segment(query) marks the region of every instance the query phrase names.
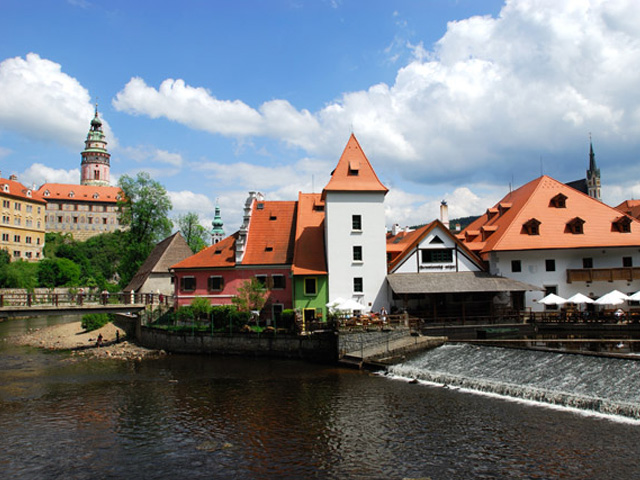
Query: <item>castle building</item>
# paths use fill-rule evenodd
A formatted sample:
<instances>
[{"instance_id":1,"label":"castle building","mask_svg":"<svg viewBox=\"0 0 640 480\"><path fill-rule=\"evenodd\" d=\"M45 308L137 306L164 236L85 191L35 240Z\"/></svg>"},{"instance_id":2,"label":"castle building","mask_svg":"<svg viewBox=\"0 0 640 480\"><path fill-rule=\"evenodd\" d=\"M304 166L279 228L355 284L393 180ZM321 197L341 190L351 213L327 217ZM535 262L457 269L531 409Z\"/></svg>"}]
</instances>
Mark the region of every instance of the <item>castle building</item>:
<instances>
[{"instance_id":1,"label":"castle building","mask_svg":"<svg viewBox=\"0 0 640 480\"><path fill-rule=\"evenodd\" d=\"M123 197L120 187L109 186L110 170L110 155L107 150L105 137L96 106L95 115L91 122L84 149L81 153L81 184L44 183L37 191L47 203L45 217L45 228L47 232L70 233L76 240L85 240L96 235L120 230L118 201Z\"/></svg>"},{"instance_id":2,"label":"castle building","mask_svg":"<svg viewBox=\"0 0 640 480\"><path fill-rule=\"evenodd\" d=\"M7 250L13 260L19 260L36 261L42 258L42 252L45 241L45 224L44 220L46 203L38 192L25 186L17 181L17 177L13 175L8 179L0 178L0 198L2 202L0 230L0 248Z\"/></svg>"}]
</instances>

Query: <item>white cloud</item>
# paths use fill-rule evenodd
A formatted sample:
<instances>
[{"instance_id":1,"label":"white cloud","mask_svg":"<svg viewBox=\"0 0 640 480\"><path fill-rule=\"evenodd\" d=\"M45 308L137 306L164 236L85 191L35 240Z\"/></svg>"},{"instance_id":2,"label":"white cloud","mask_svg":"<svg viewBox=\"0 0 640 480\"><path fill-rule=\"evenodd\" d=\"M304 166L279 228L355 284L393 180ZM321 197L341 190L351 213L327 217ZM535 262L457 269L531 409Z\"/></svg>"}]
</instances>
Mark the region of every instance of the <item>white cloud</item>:
<instances>
[{"instance_id":1,"label":"white cloud","mask_svg":"<svg viewBox=\"0 0 640 480\"><path fill-rule=\"evenodd\" d=\"M94 114L89 92L74 78L62 72L60 65L47 59L43 59L36 54L30 53L23 57L8 58L0 63L0 129L16 132L30 139L52 141L75 148L87 134L89 123ZM103 118L105 133L109 136L111 145L116 142Z\"/></svg>"},{"instance_id":2,"label":"white cloud","mask_svg":"<svg viewBox=\"0 0 640 480\"><path fill-rule=\"evenodd\" d=\"M34 163L23 172L18 175L18 180L25 185L29 185L34 184L38 187L45 183L79 184L81 175L79 169L63 170L65 169L54 169L39 163Z\"/></svg>"},{"instance_id":3,"label":"white cloud","mask_svg":"<svg viewBox=\"0 0 640 480\"><path fill-rule=\"evenodd\" d=\"M640 30L633 26L640 24L640 11L635 0L586 0L567 2L552 0L508 0L497 18L482 16L449 23L446 33L429 53L421 43L405 45L413 53L412 61L399 70L393 85L377 84L364 91L347 92L315 113L297 109L285 100L270 100L255 109L240 100L219 100L208 90L187 85L184 80L165 80L157 90L138 78L132 78L112 103L119 110L156 118L162 116L200 130L238 138L261 136L279 139L315 155L334 155L344 142L345 132L353 130L380 172L385 169L399 172L404 178L424 183L469 181L481 177L496 182L516 171L531 176L537 173L539 156L547 152L585 151L588 131L597 132L599 142L639 147L640 129L640 69ZM559 173L573 178L572 167L559 164Z\"/></svg>"},{"instance_id":4,"label":"white cloud","mask_svg":"<svg viewBox=\"0 0 640 480\"><path fill-rule=\"evenodd\" d=\"M148 146L137 146L135 147L125 147L118 149L118 152L127 157L139 163L149 164L150 163L155 163L166 164L175 167L181 167L185 161L179 153L174 153Z\"/></svg>"}]
</instances>

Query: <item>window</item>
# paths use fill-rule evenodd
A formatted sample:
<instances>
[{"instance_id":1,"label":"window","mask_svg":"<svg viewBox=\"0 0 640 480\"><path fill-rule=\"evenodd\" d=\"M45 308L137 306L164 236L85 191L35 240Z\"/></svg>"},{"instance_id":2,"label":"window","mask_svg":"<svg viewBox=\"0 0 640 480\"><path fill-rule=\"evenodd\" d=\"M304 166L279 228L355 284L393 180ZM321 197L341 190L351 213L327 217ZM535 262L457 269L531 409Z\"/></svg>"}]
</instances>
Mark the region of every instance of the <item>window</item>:
<instances>
[{"instance_id":1,"label":"window","mask_svg":"<svg viewBox=\"0 0 640 480\"><path fill-rule=\"evenodd\" d=\"M14 235L14 239L13 240L14 242L19 243L21 239L20 236L21 235Z\"/></svg>"},{"instance_id":2,"label":"window","mask_svg":"<svg viewBox=\"0 0 640 480\"><path fill-rule=\"evenodd\" d=\"M314 277L304 278L304 294L307 295L316 295L317 293L317 279Z\"/></svg>"},{"instance_id":3,"label":"window","mask_svg":"<svg viewBox=\"0 0 640 480\"><path fill-rule=\"evenodd\" d=\"M559 193L551 199L550 206L557 208L566 208L566 201L568 197L561 193Z\"/></svg>"},{"instance_id":4,"label":"window","mask_svg":"<svg viewBox=\"0 0 640 480\"><path fill-rule=\"evenodd\" d=\"M224 282L224 281L223 277L219 276L210 276L208 279L208 289L210 292L213 291L219 291L223 290Z\"/></svg>"},{"instance_id":5,"label":"window","mask_svg":"<svg viewBox=\"0 0 640 480\"><path fill-rule=\"evenodd\" d=\"M556 270L555 261L554 259L549 259L545 260L545 265L546 271L550 272Z\"/></svg>"},{"instance_id":6,"label":"window","mask_svg":"<svg viewBox=\"0 0 640 480\"><path fill-rule=\"evenodd\" d=\"M544 296L546 296L550 294L557 294L558 293L556 284L552 286L544 286L545 289ZM548 305L544 307L548 310L555 310L559 309L557 305Z\"/></svg>"},{"instance_id":7,"label":"window","mask_svg":"<svg viewBox=\"0 0 640 480\"><path fill-rule=\"evenodd\" d=\"M622 257L623 268L624 267L631 267L633 266L633 262L632 257Z\"/></svg>"},{"instance_id":8,"label":"window","mask_svg":"<svg viewBox=\"0 0 640 480\"><path fill-rule=\"evenodd\" d=\"M354 293L362 293L363 291L363 278L361 277L355 277L353 280L353 289Z\"/></svg>"},{"instance_id":9,"label":"window","mask_svg":"<svg viewBox=\"0 0 640 480\"><path fill-rule=\"evenodd\" d=\"M25 239L25 243L30 244L32 243L32 237L28 236Z\"/></svg>"},{"instance_id":10,"label":"window","mask_svg":"<svg viewBox=\"0 0 640 480\"><path fill-rule=\"evenodd\" d=\"M517 273L522 271L521 268L522 268L521 264L521 260L512 260L511 263L511 270L513 273Z\"/></svg>"},{"instance_id":11,"label":"window","mask_svg":"<svg viewBox=\"0 0 640 480\"><path fill-rule=\"evenodd\" d=\"M453 253L452 249L422 249L421 252L421 259L422 263L449 263L453 261Z\"/></svg>"},{"instance_id":12,"label":"window","mask_svg":"<svg viewBox=\"0 0 640 480\"><path fill-rule=\"evenodd\" d=\"M571 233L574 234L583 234L584 232L583 226L585 222L584 220L579 217L575 217L575 218L569 221L566 226L565 232Z\"/></svg>"},{"instance_id":13,"label":"window","mask_svg":"<svg viewBox=\"0 0 640 480\"><path fill-rule=\"evenodd\" d=\"M186 277L181 277L180 285L181 291L187 292L194 291L196 288L196 281L195 277L191 276L184 276Z\"/></svg>"},{"instance_id":14,"label":"window","mask_svg":"<svg viewBox=\"0 0 640 480\"><path fill-rule=\"evenodd\" d=\"M31 213L33 209L32 205L26 205L26 211L27 213Z\"/></svg>"},{"instance_id":15,"label":"window","mask_svg":"<svg viewBox=\"0 0 640 480\"><path fill-rule=\"evenodd\" d=\"M541 223L538 219L532 218L525 223L523 224L523 228L521 233L524 233L528 235L538 235L540 234L540 230L539 228Z\"/></svg>"},{"instance_id":16,"label":"window","mask_svg":"<svg viewBox=\"0 0 640 480\"><path fill-rule=\"evenodd\" d=\"M263 288L266 288L267 284L267 275L256 275L255 277L258 282L260 283Z\"/></svg>"},{"instance_id":17,"label":"window","mask_svg":"<svg viewBox=\"0 0 640 480\"><path fill-rule=\"evenodd\" d=\"M2 236L2 241L8 242L10 237L8 233L3 233Z\"/></svg>"},{"instance_id":18,"label":"window","mask_svg":"<svg viewBox=\"0 0 640 480\"><path fill-rule=\"evenodd\" d=\"M14 204L14 209L18 211L22 210L21 209L21 204L16 202Z\"/></svg>"},{"instance_id":19,"label":"window","mask_svg":"<svg viewBox=\"0 0 640 480\"><path fill-rule=\"evenodd\" d=\"M20 258L20 251L13 251L13 257L16 258Z\"/></svg>"},{"instance_id":20,"label":"window","mask_svg":"<svg viewBox=\"0 0 640 480\"><path fill-rule=\"evenodd\" d=\"M587 257L582 259L583 268L586 269L592 269L593 267L593 258Z\"/></svg>"},{"instance_id":21,"label":"window","mask_svg":"<svg viewBox=\"0 0 640 480\"><path fill-rule=\"evenodd\" d=\"M6 200L3 200L3 207L5 208L9 208L10 206L10 201Z\"/></svg>"},{"instance_id":22,"label":"window","mask_svg":"<svg viewBox=\"0 0 640 480\"><path fill-rule=\"evenodd\" d=\"M362 219L361 215L352 215L352 230L357 231L361 231L362 229Z\"/></svg>"},{"instance_id":23,"label":"window","mask_svg":"<svg viewBox=\"0 0 640 480\"><path fill-rule=\"evenodd\" d=\"M363 261L362 252L362 246L353 246L353 261L356 262L361 262Z\"/></svg>"},{"instance_id":24,"label":"window","mask_svg":"<svg viewBox=\"0 0 640 480\"><path fill-rule=\"evenodd\" d=\"M286 285L285 275L272 275L273 289L284 289Z\"/></svg>"},{"instance_id":25,"label":"window","mask_svg":"<svg viewBox=\"0 0 640 480\"><path fill-rule=\"evenodd\" d=\"M622 216L615 220L614 221L612 227L612 231L616 231L622 233L631 233L631 226L632 220L626 216Z\"/></svg>"},{"instance_id":26,"label":"window","mask_svg":"<svg viewBox=\"0 0 640 480\"><path fill-rule=\"evenodd\" d=\"M273 304L272 307L272 317L277 326L278 323L281 322L282 318L282 313L285 307L281 304Z\"/></svg>"}]
</instances>

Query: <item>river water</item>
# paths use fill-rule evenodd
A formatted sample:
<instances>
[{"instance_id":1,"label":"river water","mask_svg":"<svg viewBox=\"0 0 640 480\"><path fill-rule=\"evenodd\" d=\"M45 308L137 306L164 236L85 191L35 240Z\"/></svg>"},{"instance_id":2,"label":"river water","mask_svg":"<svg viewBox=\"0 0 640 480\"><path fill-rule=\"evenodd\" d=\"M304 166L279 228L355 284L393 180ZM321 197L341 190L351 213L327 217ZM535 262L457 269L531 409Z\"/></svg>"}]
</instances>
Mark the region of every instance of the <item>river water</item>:
<instances>
[{"instance_id":1,"label":"river water","mask_svg":"<svg viewBox=\"0 0 640 480\"><path fill-rule=\"evenodd\" d=\"M640 423L618 417L590 415L567 409L555 409L521 401L513 401L425 383L410 383L397 371L393 377L295 361L227 357L174 355L135 362L112 360L78 359L68 354L14 346L3 339L28 328L62 321L51 317L28 320L9 320L0 324L0 477L15 479L85 479L108 478L158 479L195 478L220 479L392 479L415 478L448 479L504 478L527 479L632 479L640 477ZM421 362L431 362L419 356L416 363L404 365L414 375Z\"/></svg>"}]
</instances>

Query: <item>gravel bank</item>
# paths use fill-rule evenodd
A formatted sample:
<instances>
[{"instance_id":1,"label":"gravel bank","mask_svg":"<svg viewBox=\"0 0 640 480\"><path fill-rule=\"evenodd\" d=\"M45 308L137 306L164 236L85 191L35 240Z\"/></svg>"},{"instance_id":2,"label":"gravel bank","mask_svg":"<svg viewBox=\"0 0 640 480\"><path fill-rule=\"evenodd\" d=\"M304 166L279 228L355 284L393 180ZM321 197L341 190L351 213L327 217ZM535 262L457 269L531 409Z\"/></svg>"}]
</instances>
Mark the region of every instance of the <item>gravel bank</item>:
<instances>
[{"instance_id":1,"label":"gravel bank","mask_svg":"<svg viewBox=\"0 0 640 480\"><path fill-rule=\"evenodd\" d=\"M99 329L89 332L84 331L79 321L65 324L56 325L34 330L26 334L10 338L15 344L32 346L52 350L71 350L74 355L80 356L127 359L139 359L164 355L163 351L150 350L136 345L126 340L126 336L123 330L110 323ZM99 347L96 344L97 338L102 333L103 345ZM115 342L119 333L120 341Z\"/></svg>"}]
</instances>

